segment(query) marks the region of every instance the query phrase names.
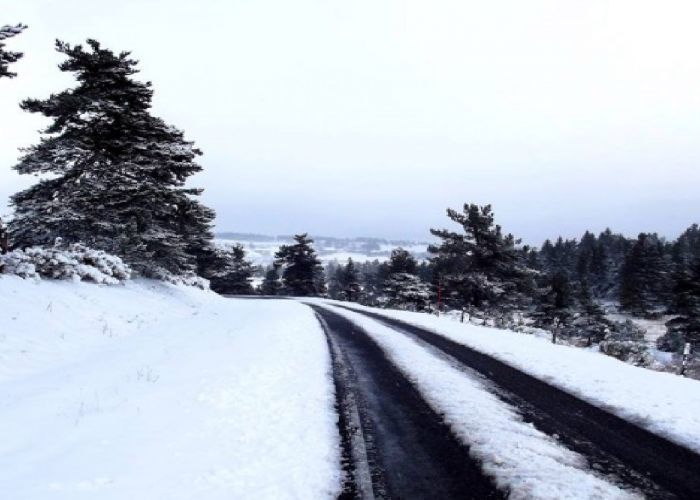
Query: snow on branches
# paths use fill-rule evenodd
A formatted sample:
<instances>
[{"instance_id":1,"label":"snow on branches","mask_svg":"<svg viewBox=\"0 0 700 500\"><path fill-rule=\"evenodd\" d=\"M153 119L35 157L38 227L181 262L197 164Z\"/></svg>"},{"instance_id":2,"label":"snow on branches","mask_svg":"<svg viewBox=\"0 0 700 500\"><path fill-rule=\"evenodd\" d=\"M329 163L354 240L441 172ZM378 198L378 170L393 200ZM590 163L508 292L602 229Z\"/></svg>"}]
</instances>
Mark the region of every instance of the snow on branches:
<instances>
[{"instance_id":1,"label":"snow on branches","mask_svg":"<svg viewBox=\"0 0 700 500\"><path fill-rule=\"evenodd\" d=\"M19 276L23 278L44 278L77 281L87 281L102 284L118 284L130 278L131 270L120 258L99 250L92 249L81 244L73 244L66 247L56 246L52 248L38 247L32 247L22 250L15 250L4 255L0 255L0 272Z\"/></svg>"},{"instance_id":2,"label":"snow on branches","mask_svg":"<svg viewBox=\"0 0 700 500\"><path fill-rule=\"evenodd\" d=\"M9 65L16 62L23 57L23 53L17 52L6 51L4 42L2 41L21 33L27 26L20 24L14 26L8 25L0 26L0 78L4 77L11 78L15 77L17 73L9 72Z\"/></svg>"}]
</instances>

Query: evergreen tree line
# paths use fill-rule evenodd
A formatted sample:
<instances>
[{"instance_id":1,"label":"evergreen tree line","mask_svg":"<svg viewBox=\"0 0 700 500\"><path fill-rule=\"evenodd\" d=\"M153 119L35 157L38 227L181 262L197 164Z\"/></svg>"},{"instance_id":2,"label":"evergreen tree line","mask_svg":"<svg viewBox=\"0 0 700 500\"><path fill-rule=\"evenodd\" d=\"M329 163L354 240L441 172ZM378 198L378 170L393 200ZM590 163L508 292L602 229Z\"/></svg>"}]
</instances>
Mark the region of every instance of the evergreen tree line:
<instances>
[{"instance_id":1,"label":"evergreen tree line","mask_svg":"<svg viewBox=\"0 0 700 500\"><path fill-rule=\"evenodd\" d=\"M295 245L281 247L274 265L267 272L259 292L269 295L323 296L371 305L426 311L437 308L463 310L466 314L495 319L501 326L511 326L527 317L537 326L554 331L563 336L582 338L589 344L606 340L641 340L644 333L631 323L619 324L606 318L604 305L614 306L635 316L653 318L668 314L675 316L668 323L669 333L660 340L660 348L678 352L686 341L700 349L700 226L693 224L674 241L667 241L655 234L642 233L636 238L629 238L608 229L597 235L587 231L580 239L547 240L540 248L529 247L496 224L491 206L468 204L460 211L449 209L446 214L458 229L431 229L437 243L429 246L430 258L419 263L407 250L396 248L387 262L372 261L357 263L350 259L344 263L331 262L323 269L307 235L297 235Z\"/></svg>"}]
</instances>

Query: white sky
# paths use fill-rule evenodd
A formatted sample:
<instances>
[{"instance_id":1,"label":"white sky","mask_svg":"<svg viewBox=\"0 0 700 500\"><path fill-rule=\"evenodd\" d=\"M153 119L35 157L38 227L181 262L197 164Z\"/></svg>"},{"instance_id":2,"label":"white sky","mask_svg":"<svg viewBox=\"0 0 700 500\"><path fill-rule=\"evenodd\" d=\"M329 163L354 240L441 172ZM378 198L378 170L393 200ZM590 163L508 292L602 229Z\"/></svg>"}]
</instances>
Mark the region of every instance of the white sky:
<instances>
[{"instance_id":1,"label":"white sky","mask_svg":"<svg viewBox=\"0 0 700 500\"><path fill-rule=\"evenodd\" d=\"M217 229L278 234L304 231L337 236L367 235L426 239L429 227L449 225L443 209L467 202L492 203L502 226L533 244L557 235L578 236L587 228L598 231L608 226L623 232L656 231L673 237L700 215L700 2L629 0L474 1L190 0L0 0L0 24L25 22L31 29L8 42L9 48L26 51L25 58L13 67L19 78L0 81L0 212L9 195L35 181L12 172L19 148L36 142L43 119L20 111L16 103L24 97L46 97L73 84L55 65L62 59L52 50L55 37L77 44L92 36L116 51L129 50L141 61L142 77L155 83L154 112L182 129L206 153L200 160L206 171L192 181L206 190L202 200L218 211Z\"/></svg>"}]
</instances>

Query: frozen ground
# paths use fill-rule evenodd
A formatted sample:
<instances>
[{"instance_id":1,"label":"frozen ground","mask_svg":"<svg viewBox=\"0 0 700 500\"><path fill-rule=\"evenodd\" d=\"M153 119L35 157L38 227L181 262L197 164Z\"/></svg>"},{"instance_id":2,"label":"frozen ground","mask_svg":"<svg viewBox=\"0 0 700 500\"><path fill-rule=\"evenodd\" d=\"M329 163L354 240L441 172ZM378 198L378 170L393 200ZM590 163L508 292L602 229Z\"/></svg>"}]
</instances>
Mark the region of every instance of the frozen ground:
<instances>
[{"instance_id":1,"label":"frozen ground","mask_svg":"<svg viewBox=\"0 0 700 500\"><path fill-rule=\"evenodd\" d=\"M330 364L325 339L310 309L291 301L252 301L223 299L213 293L144 281L109 287L61 282L34 283L11 277L0 277L0 497L9 500L60 499L236 499L333 498L340 485L339 451Z\"/></svg>"},{"instance_id":2,"label":"frozen ground","mask_svg":"<svg viewBox=\"0 0 700 500\"><path fill-rule=\"evenodd\" d=\"M376 312L423 327L496 358L547 382L695 451L700 453L700 381L684 378L673 374L658 372L636 367L592 351L561 345L553 345L543 338L494 328L457 323L448 318L440 318L428 314L367 308ZM364 309L356 304L341 303L354 308Z\"/></svg>"}]
</instances>

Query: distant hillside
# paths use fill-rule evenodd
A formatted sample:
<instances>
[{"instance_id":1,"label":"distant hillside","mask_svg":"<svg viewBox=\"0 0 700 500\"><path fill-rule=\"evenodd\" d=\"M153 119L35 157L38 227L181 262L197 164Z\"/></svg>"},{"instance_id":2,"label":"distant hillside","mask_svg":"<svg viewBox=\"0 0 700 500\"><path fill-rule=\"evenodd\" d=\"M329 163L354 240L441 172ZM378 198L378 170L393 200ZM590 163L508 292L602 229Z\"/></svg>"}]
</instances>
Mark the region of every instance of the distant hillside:
<instances>
[{"instance_id":1,"label":"distant hillside","mask_svg":"<svg viewBox=\"0 0 700 500\"><path fill-rule=\"evenodd\" d=\"M321 259L325 262L336 260L340 262L351 258L359 262L371 260L386 260L394 248L401 247L410 251L419 259L427 259L427 242L419 242L404 240L392 240L368 237L343 238L320 236L311 236L314 240L314 245ZM276 236L246 233L222 232L216 234L217 244L224 245L239 243L246 249L249 259L260 265L268 265L274 260L274 254L280 245L292 243L292 235L280 235Z\"/></svg>"}]
</instances>

